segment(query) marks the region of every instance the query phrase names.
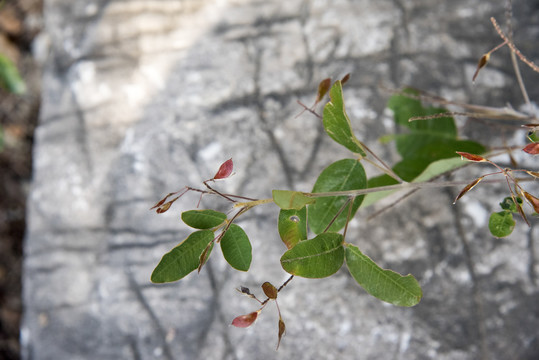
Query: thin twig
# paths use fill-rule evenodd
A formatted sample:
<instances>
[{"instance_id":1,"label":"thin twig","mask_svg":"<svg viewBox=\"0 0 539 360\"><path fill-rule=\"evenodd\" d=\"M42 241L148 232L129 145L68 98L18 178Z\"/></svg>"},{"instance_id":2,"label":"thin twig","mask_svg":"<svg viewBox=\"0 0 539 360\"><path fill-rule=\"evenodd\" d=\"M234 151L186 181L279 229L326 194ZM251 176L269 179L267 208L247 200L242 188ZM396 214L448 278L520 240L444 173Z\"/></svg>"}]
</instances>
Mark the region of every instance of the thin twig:
<instances>
[{"instance_id":1,"label":"thin twig","mask_svg":"<svg viewBox=\"0 0 539 360\"><path fill-rule=\"evenodd\" d=\"M534 63L523 55L514 44L505 34L501 29L494 17L491 17L490 19L494 27L498 33L501 38L505 41L507 41L507 46L509 46L512 51L519 57L519 59L535 71L539 73L539 67Z\"/></svg>"}]
</instances>

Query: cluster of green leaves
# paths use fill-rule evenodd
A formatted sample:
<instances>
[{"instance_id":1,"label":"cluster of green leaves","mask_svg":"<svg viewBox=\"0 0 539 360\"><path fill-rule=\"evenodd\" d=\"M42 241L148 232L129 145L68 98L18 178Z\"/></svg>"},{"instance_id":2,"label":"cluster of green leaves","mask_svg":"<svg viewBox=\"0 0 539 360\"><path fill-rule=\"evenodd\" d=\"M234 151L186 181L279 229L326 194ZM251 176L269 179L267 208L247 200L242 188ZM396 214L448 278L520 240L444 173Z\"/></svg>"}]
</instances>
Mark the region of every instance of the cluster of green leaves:
<instances>
[{"instance_id":1,"label":"cluster of green leaves","mask_svg":"<svg viewBox=\"0 0 539 360\"><path fill-rule=\"evenodd\" d=\"M227 222L227 215L221 212L210 210L191 210L182 213L181 217L185 224L198 230L189 235L186 239L163 256L161 260L151 275L151 282L158 283L173 282L181 279L204 264L209 258L215 241L219 241L224 258L235 270L248 271L251 263L252 255L252 248L248 236L240 226ZM214 235L221 229L220 236Z\"/></svg>"},{"instance_id":2,"label":"cluster of green leaves","mask_svg":"<svg viewBox=\"0 0 539 360\"><path fill-rule=\"evenodd\" d=\"M518 213L517 206L511 197L506 197L500 204L502 211L493 213L490 215L489 222L489 229L492 234L497 237L505 237L511 234L514 228L516 223L513 217L513 213ZM521 205L523 201L520 197L515 200Z\"/></svg>"}]
</instances>

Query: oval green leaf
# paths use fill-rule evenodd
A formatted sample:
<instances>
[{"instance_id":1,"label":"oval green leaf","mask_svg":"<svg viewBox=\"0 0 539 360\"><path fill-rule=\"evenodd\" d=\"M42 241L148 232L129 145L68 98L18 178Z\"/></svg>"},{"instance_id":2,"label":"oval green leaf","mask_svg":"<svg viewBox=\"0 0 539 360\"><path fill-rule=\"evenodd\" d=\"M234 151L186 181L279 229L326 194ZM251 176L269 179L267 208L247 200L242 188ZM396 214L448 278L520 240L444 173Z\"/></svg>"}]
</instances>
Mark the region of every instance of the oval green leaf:
<instances>
[{"instance_id":1,"label":"oval green leaf","mask_svg":"<svg viewBox=\"0 0 539 360\"><path fill-rule=\"evenodd\" d=\"M190 236L169 252L164 255L152 273L151 280L154 283L160 283L171 282L179 280L198 268L200 260L200 256L214 237L214 232L207 230L197 231L189 235Z\"/></svg>"},{"instance_id":2,"label":"oval green leaf","mask_svg":"<svg viewBox=\"0 0 539 360\"><path fill-rule=\"evenodd\" d=\"M363 167L360 162L354 159L343 159L332 164L322 171L315 184L312 193L329 192L362 189L366 188L367 184L366 174ZM322 233L337 214L347 200L348 196L337 196L333 197L322 197L318 198L315 204L309 206L308 218L310 228L316 234ZM344 227L346 223L348 215L348 210L344 209L329 228L329 231L334 232L338 231ZM363 195L355 198L353 203L351 216L352 218L363 200Z\"/></svg>"},{"instance_id":3,"label":"oval green leaf","mask_svg":"<svg viewBox=\"0 0 539 360\"><path fill-rule=\"evenodd\" d=\"M224 258L235 269L242 271L248 271L252 258L252 248L247 235L241 227L233 223L222 238L220 243Z\"/></svg>"},{"instance_id":4,"label":"oval green leaf","mask_svg":"<svg viewBox=\"0 0 539 360\"><path fill-rule=\"evenodd\" d=\"M350 244L345 244L345 253L346 263L350 273L357 282L361 286L371 295L383 301L399 306L404 306L408 307L416 305L422 299L422 291L420 286L416 279L411 275L403 276L391 270L382 269L367 256L362 253L358 248Z\"/></svg>"},{"instance_id":5,"label":"oval green leaf","mask_svg":"<svg viewBox=\"0 0 539 360\"><path fill-rule=\"evenodd\" d=\"M211 210L191 210L182 213L181 216L182 221L189 226L198 229L211 229L216 227L220 225L227 219L227 215L223 213L217 211Z\"/></svg>"},{"instance_id":6,"label":"oval green leaf","mask_svg":"<svg viewBox=\"0 0 539 360\"><path fill-rule=\"evenodd\" d=\"M307 210L305 206L300 210L281 210L279 214L278 225L278 229L281 239L288 249L294 247L299 241L307 239Z\"/></svg>"},{"instance_id":7,"label":"oval green leaf","mask_svg":"<svg viewBox=\"0 0 539 360\"><path fill-rule=\"evenodd\" d=\"M351 123L345 111L341 80L335 82L330 91L330 102L324 107L323 116L323 125L326 132L333 140L355 153L365 156L367 156L359 140L355 136L352 131Z\"/></svg>"},{"instance_id":8,"label":"oval green leaf","mask_svg":"<svg viewBox=\"0 0 539 360\"><path fill-rule=\"evenodd\" d=\"M332 233L325 233L319 235L312 239L299 242L296 246L284 253L280 261L284 270L291 274L307 278L322 278L332 275L340 269L344 261L343 238L342 234Z\"/></svg>"},{"instance_id":9,"label":"oval green leaf","mask_svg":"<svg viewBox=\"0 0 539 360\"><path fill-rule=\"evenodd\" d=\"M284 210L291 209L299 210L306 206L306 205L315 203L316 199L307 196L301 192L296 191L282 190L273 190L272 193L273 200L277 206Z\"/></svg>"},{"instance_id":10,"label":"oval green leaf","mask_svg":"<svg viewBox=\"0 0 539 360\"><path fill-rule=\"evenodd\" d=\"M492 213L489 219L489 229L492 235L499 238L505 237L511 234L515 226L515 222L512 214L509 210L505 210L500 212Z\"/></svg>"}]
</instances>

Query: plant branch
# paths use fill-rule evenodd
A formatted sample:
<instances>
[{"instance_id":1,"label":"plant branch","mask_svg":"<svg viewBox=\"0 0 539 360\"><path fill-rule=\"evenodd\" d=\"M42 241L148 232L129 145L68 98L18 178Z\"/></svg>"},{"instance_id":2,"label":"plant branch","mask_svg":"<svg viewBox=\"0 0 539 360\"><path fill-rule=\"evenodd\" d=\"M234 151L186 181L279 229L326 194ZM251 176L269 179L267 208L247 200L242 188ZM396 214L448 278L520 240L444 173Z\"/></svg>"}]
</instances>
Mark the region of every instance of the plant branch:
<instances>
[{"instance_id":1,"label":"plant branch","mask_svg":"<svg viewBox=\"0 0 539 360\"><path fill-rule=\"evenodd\" d=\"M514 44L501 29L494 17L491 17L490 19L494 27L502 39L507 42L507 44L510 48L518 57L518 58L535 71L539 73L539 67L534 63L525 57L518 49Z\"/></svg>"}]
</instances>

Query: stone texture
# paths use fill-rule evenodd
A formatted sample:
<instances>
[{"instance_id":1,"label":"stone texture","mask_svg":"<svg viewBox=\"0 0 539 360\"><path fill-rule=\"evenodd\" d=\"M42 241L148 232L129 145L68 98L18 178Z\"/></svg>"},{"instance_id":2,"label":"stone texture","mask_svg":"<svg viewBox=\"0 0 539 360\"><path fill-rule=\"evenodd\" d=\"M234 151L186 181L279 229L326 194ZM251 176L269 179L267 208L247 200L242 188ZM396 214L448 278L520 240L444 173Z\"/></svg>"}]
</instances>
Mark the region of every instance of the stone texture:
<instances>
[{"instance_id":1,"label":"stone texture","mask_svg":"<svg viewBox=\"0 0 539 360\"><path fill-rule=\"evenodd\" d=\"M264 198L275 188L309 190L317 174L332 161L349 155L323 135L319 121L307 115L297 118L297 99L310 104L320 79L354 74L344 93L356 133L386 160L398 160L391 148L375 142L378 137L394 130L384 103L388 96L378 85L398 86L409 84L455 100L494 106L522 104L506 52L501 51L473 86L470 80L479 57L499 42L488 17L503 19L504 3L485 1L281 1L234 0L122 1L102 0L86 1L50 0L45 2L45 29L37 48L50 44L44 69L41 120L36 133L34 172L25 249L24 320L21 332L24 359L369 359L531 359L539 355L539 316L537 220L530 230L519 224L515 234L505 241L491 238L485 225L489 213L503 197L502 187L480 187L453 207L454 191L425 191L371 221L354 221L348 236L382 266L417 276L424 289L424 300L412 309L395 308L366 295L344 271L323 280L295 279L278 298L288 331L277 353L277 311L270 305L254 326L246 330L228 326L235 316L255 310L257 304L233 290L241 285L255 289L266 280L278 284L288 278L277 262L284 249L275 228L277 210L273 205L257 209L240 221L252 240L254 257L249 273L236 273L226 266L217 250L201 273L169 285L152 285L148 277L162 255L189 234L178 218L181 211L196 206L199 196L187 196L167 213L159 216L147 210L165 194L210 177L222 161L233 157L237 175L218 185L223 191ZM516 42L531 59L537 59L535 44L539 14L533 1L515 3ZM459 122L466 134L501 144L500 131L486 135L483 124ZM523 68L532 99L539 95L533 80L538 76ZM228 205L206 198L200 206L226 210ZM524 144L523 132L508 141ZM364 209L357 218L363 218L375 210Z\"/></svg>"}]
</instances>

